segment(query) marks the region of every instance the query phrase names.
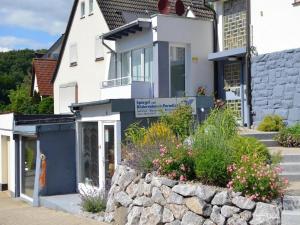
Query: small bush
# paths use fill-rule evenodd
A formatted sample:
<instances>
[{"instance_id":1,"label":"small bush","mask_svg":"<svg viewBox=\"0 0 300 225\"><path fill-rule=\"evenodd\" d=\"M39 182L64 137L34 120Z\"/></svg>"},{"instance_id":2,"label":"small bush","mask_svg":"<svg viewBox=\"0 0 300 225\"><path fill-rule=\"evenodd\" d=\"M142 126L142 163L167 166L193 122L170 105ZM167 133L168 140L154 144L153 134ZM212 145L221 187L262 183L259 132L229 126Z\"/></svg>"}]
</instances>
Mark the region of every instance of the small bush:
<instances>
[{"instance_id":1,"label":"small bush","mask_svg":"<svg viewBox=\"0 0 300 225\"><path fill-rule=\"evenodd\" d=\"M194 129L194 122L195 124L193 113L192 115L192 110L191 106L187 105L179 105L176 109L169 114L164 114L159 120L168 126L169 126L172 131L179 139L183 140L192 134Z\"/></svg>"},{"instance_id":2,"label":"small bush","mask_svg":"<svg viewBox=\"0 0 300 225\"><path fill-rule=\"evenodd\" d=\"M281 129L278 135L275 136L275 140L281 145L285 147L300 147L300 123L290 127Z\"/></svg>"},{"instance_id":3,"label":"small bush","mask_svg":"<svg viewBox=\"0 0 300 225\"><path fill-rule=\"evenodd\" d=\"M243 155L252 155L256 154L257 156L257 160L260 162L271 162L271 156L266 146L256 139L255 138L238 136L238 137L232 139L230 143L230 148L233 152L232 153L234 163L238 163Z\"/></svg>"},{"instance_id":4,"label":"small bush","mask_svg":"<svg viewBox=\"0 0 300 225\"><path fill-rule=\"evenodd\" d=\"M96 188L92 188L91 190L85 192L82 190L80 191L84 193L82 193L80 194L81 202L81 206L82 210L87 212L94 213L98 213L105 210L106 206L106 202L104 198L103 199L103 194L99 193L99 192ZM88 190L90 188L84 188Z\"/></svg>"},{"instance_id":5,"label":"small bush","mask_svg":"<svg viewBox=\"0 0 300 225\"><path fill-rule=\"evenodd\" d=\"M192 156L192 152L183 146L181 145L177 145L176 147L174 146L170 148L165 147L161 145L160 152L160 156L153 160L153 167L157 170L158 174L167 176L171 179L178 179L181 181L191 180L195 178L194 171L194 162Z\"/></svg>"},{"instance_id":6,"label":"small bush","mask_svg":"<svg viewBox=\"0 0 300 225\"><path fill-rule=\"evenodd\" d=\"M126 142L134 145L138 145L142 144L143 141L145 136L146 130L147 129L139 125L141 124L137 122L130 125L125 131L125 140Z\"/></svg>"},{"instance_id":7,"label":"small bush","mask_svg":"<svg viewBox=\"0 0 300 225\"><path fill-rule=\"evenodd\" d=\"M177 139L176 138L172 130L166 123L162 122L155 122L147 129L146 130L143 141L143 146L154 146L158 147L161 145L166 145L171 142L173 142Z\"/></svg>"},{"instance_id":8,"label":"small bush","mask_svg":"<svg viewBox=\"0 0 300 225\"><path fill-rule=\"evenodd\" d=\"M259 124L258 129L259 131L272 132L278 131L283 128L285 127L285 125L283 121L282 117L281 117L277 115L269 115L265 117L264 117L263 121Z\"/></svg>"},{"instance_id":9,"label":"small bush","mask_svg":"<svg viewBox=\"0 0 300 225\"><path fill-rule=\"evenodd\" d=\"M199 151L195 157L195 169L196 177L204 183L209 184L215 185L226 186L226 185L229 180L229 178L227 172L227 168L232 162L230 152L223 149L217 148L213 148L211 149L207 149Z\"/></svg>"},{"instance_id":10,"label":"small bush","mask_svg":"<svg viewBox=\"0 0 300 225\"><path fill-rule=\"evenodd\" d=\"M288 180L282 180L278 174L283 170L279 167L275 167L265 163L261 162L256 154L252 155L254 156L245 155L241 157L240 163L231 165L228 168L228 172L232 177L231 181L227 184L228 188L232 189L237 192L241 192L245 195L253 200L263 201L267 202L282 196L288 184Z\"/></svg>"}]
</instances>

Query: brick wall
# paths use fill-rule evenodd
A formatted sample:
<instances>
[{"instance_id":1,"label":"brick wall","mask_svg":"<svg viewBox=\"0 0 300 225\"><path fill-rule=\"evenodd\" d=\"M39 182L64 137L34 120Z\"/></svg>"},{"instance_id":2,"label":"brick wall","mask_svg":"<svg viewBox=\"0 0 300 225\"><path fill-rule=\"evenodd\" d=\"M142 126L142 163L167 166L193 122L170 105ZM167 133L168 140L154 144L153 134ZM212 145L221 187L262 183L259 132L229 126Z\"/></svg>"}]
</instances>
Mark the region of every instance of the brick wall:
<instances>
[{"instance_id":1,"label":"brick wall","mask_svg":"<svg viewBox=\"0 0 300 225\"><path fill-rule=\"evenodd\" d=\"M257 125L263 118L266 114L277 114L282 116L288 124L293 124L296 122L300 122L300 49L295 49L252 57L252 99L253 111L256 115L254 118L254 124Z\"/></svg>"}]
</instances>

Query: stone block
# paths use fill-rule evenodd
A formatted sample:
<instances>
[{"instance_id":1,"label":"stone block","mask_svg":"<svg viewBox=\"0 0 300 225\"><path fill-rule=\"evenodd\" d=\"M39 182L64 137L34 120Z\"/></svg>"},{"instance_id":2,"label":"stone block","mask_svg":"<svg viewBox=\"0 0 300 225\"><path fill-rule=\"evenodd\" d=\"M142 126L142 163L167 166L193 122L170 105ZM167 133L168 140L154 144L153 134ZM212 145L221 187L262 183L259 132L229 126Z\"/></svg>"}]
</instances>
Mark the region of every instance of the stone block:
<instances>
[{"instance_id":1,"label":"stone block","mask_svg":"<svg viewBox=\"0 0 300 225\"><path fill-rule=\"evenodd\" d=\"M288 117L288 109L276 109L275 112L275 114L280 116L284 119L287 119Z\"/></svg>"},{"instance_id":2,"label":"stone block","mask_svg":"<svg viewBox=\"0 0 300 225\"><path fill-rule=\"evenodd\" d=\"M300 121L300 108L294 108L289 110L288 120L291 121Z\"/></svg>"},{"instance_id":3,"label":"stone block","mask_svg":"<svg viewBox=\"0 0 300 225\"><path fill-rule=\"evenodd\" d=\"M294 102L293 100L294 104L294 107L300 107L300 93L295 93L294 98Z\"/></svg>"}]
</instances>

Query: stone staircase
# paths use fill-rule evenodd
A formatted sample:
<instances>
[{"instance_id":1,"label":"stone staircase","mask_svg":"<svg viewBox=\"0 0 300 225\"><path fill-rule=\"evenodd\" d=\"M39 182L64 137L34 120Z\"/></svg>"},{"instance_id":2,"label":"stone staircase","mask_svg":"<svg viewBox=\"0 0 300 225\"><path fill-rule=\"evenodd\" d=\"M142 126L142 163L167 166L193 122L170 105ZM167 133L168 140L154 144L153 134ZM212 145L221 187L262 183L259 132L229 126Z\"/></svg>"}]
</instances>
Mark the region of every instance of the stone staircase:
<instances>
[{"instance_id":1,"label":"stone staircase","mask_svg":"<svg viewBox=\"0 0 300 225\"><path fill-rule=\"evenodd\" d=\"M300 225L300 149L294 148L284 148L279 146L277 142L273 140L274 136L278 133L274 132L261 132L254 130L247 130L243 129L241 132L241 135L255 138L259 140L267 146L272 154L281 153L282 159L280 164L283 169L281 176L285 177L289 180L290 184L287 193L283 199L282 221L281 225Z\"/></svg>"}]
</instances>

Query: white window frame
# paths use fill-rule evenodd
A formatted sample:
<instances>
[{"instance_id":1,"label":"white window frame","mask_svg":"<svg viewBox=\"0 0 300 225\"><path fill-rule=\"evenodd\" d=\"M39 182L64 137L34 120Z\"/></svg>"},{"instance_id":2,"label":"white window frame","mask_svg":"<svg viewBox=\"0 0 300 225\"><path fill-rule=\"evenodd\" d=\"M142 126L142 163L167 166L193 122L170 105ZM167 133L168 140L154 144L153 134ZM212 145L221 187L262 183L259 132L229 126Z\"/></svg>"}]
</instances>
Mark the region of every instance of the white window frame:
<instances>
[{"instance_id":1,"label":"white window frame","mask_svg":"<svg viewBox=\"0 0 300 225\"><path fill-rule=\"evenodd\" d=\"M81 1L80 4L80 12L81 18L85 18L86 12L86 6L85 1Z\"/></svg>"},{"instance_id":2,"label":"white window frame","mask_svg":"<svg viewBox=\"0 0 300 225\"><path fill-rule=\"evenodd\" d=\"M69 49L69 56L70 64L71 68L73 66L77 66L78 60L78 48L77 43L72 43L74 44L70 44Z\"/></svg>"},{"instance_id":3,"label":"white window frame","mask_svg":"<svg viewBox=\"0 0 300 225\"><path fill-rule=\"evenodd\" d=\"M171 49L172 47L183 48L185 49L185 95L187 94L188 86L188 79L189 75L186 73L188 72L187 67L188 58L187 55L187 49L188 49L186 44L172 43L170 43L169 46L169 95L170 99L172 97L171 84Z\"/></svg>"},{"instance_id":4,"label":"white window frame","mask_svg":"<svg viewBox=\"0 0 300 225\"><path fill-rule=\"evenodd\" d=\"M104 47L102 43L102 40L100 36L96 36L95 41L95 59L96 61L100 61L104 60Z\"/></svg>"}]
</instances>

